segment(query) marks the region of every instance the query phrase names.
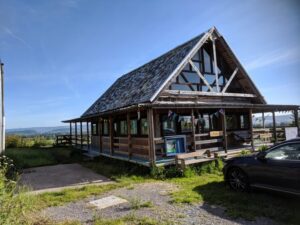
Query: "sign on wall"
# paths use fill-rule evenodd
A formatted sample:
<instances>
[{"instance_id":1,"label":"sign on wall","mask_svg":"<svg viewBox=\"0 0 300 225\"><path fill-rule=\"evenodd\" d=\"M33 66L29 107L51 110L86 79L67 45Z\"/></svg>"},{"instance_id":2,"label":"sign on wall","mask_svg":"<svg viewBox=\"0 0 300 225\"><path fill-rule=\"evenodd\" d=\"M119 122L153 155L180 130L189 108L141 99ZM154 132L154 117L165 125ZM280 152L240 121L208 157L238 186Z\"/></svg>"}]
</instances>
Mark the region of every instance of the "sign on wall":
<instances>
[{"instance_id":1,"label":"sign on wall","mask_svg":"<svg viewBox=\"0 0 300 225\"><path fill-rule=\"evenodd\" d=\"M288 140L298 137L298 128L296 127L287 127L286 126L285 131L286 140Z\"/></svg>"}]
</instances>

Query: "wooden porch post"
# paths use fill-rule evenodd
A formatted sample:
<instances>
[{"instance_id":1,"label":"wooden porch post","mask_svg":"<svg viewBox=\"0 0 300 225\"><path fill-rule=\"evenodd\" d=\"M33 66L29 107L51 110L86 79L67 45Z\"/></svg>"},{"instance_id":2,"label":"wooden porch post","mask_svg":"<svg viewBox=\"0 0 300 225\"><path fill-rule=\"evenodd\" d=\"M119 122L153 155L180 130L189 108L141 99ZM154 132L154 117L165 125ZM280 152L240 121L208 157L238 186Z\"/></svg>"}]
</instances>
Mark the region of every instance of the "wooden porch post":
<instances>
[{"instance_id":1,"label":"wooden porch post","mask_svg":"<svg viewBox=\"0 0 300 225\"><path fill-rule=\"evenodd\" d=\"M252 109L249 109L249 119L250 127L251 141L251 146L253 152L255 150L254 145L253 129L253 125L252 114Z\"/></svg>"},{"instance_id":2,"label":"wooden porch post","mask_svg":"<svg viewBox=\"0 0 300 225\"><path fill-rule=\"evenodd\" d=\"M80 139L81 149L83 148L83 136L82 132L83 134L82 129L82 121L80 121L80 135L81 141Z\"/></svg>"},{"instance_id":3,"label":"wooden porch post","mask_svg":"<svg viewBox=\"0 0 300 225\"><path fill-rule=\"evenodd\" d=\"M265 130L265 119L264 112L262 112L262 126Z\"/></svg>"},{"instance_id":4,"label":"wooden porch post","mask_svg":"<svg viewBox=\"0 0 300 225\"><path fill-rule=\"evenodd\" d=\"M70 122L70 140L69 138L70 143L69 143L72 148L72 122Z\"/></svg>"},{"instance_id":5,"label":"wooden porch post","mask_svg":"<svg viewBox=\"0 0 300 225\"><path fill-rule=\"evenodd\" d=\"M277 138L276 127L276 120L275 113L276 112L272 111L273 123L273 135L275 143L277 142Z\"/></svg>"},{"instance_id":6,"label":"wooden porch post","mask_svg":"<svg viewBox=\"0 0 300 225\"><path fill-rule=\"evenodd\" d=\"M110 140L110 154L113 155L113 145L114 141L113 132L113 120L111 115L109 118L109 126Z\"/></svg>"},{"instance_id":7,"label":"wooden porch post","mask_svg":"<svg viewBox=\"0 0 300 225\"><path fill-rule=\"evenodd\" d=\"M102 127L102 120L103 119L99 118L98 127L99 125L98 129L99 133L99 138L100 138L99 142L100 148L100 153L102 153L103 152L102 141L103 143L102 138L102 132L103 134Z\"/></svg>"},{"instance_id":8,"label":"wooden porch post","mask_svg":"<svg viewBox=\"0 0 300 225\"><path fill-rule=\"evenodd\" d=\"M77 122L75 122L75 148L77 148Z\"/></svg>"},{"instance_id":9,"label":"wooden porch post","mask_svg":"<svg viewBox=\"0 0 300 225\"><path fill-rule=\"evenodd\" d=\"M153 110L154 109L150 108L147 110L147 114L148 130L148 138L149 154L149 158L150 164L151 166L155 166L156 162L156 157L154 137L154 123L153 114Z\"/></svg>"},{"instance_id":10,"label":"wooden porch post","mask_svg":"<svg viewBox=\"0 0 300 225\"><path fill-rule=\"evenodd\" d=\"M89 134L89 123L87 120L86 124L87 128L87 147L89 150L90 145Z\"/></svg>"},{"instance_id":11,"label":"wooden porch post","mask_svg":"<svg viewBox=\"0 0 300 225\"><path fill-rule=\"evenodd\" d=\"M223 113L221 117L222 122L223 138L223 147L225 151L226 154L227 152L227 147L228 149L227 145L228 141L227 143L227 133L226 118L226 112L224 108Z\"/></svg>"},{"instance_id":12,"label":"wooden porch post","mask_svg":"<svg viewBox=\"0 0 300 225\"><path fill-rule=\"evenodd\" d=\"M295 126L297 127L298 131L298 137L300 137L299 130L299 120L298 109L296 109L294 110L295 122Z\"/></svg>"},{"instance_id":13,"label":"wooden porch post","mask_svg":"<svg viewBox=\"0 0 300 225\"><path fill-rule=\"evenodd\" d=\"M194 111L192 108L191 112L192 132L192 150L195 151L196 151L196 144L195 129L195 122Z\"/></svg>"},{"instance_id":14,"label":"wooden porch post","mask_svg":"<svg viewBox=\"0 0 300 225\"><path fill-rule=\"evenodd\" d=\"M128 157L130 160L132 156L131 145L131 125L130 118L130 114L128 111L127 116L127 125L128 141Z\"/></svg>"}]
</instances>

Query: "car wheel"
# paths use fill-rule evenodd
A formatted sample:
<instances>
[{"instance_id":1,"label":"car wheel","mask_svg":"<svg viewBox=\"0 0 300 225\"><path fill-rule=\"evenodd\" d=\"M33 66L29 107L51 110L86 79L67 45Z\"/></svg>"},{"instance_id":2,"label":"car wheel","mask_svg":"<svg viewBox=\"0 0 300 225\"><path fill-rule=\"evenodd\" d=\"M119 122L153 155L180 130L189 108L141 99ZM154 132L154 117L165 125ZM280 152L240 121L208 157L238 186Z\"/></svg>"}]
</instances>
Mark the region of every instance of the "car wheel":
<instances>
[{"instance_id":1,"label":"car wheel","mask_svg":"<svg viewBox=\"0 0 300 225\"><path fill-rule=\"evenodd\" d=\"M229 170L227 177L230 188L236 191L244 191L248 190L249 185L248 180L248 178L246 174L239 168L233 168Z\"/></svg>"}]
</instances>

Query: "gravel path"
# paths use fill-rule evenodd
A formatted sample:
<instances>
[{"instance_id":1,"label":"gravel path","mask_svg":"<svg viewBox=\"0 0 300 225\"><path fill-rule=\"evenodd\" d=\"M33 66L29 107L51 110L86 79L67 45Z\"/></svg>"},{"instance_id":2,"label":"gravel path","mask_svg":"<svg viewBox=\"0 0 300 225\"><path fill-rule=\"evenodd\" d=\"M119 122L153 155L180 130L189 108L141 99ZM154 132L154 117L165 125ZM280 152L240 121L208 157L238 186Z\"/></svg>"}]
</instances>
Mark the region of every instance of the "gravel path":
<instances>
[{"instance_id":1,"label":"gravel path","mask_svg":"<svg viewBox=\"0 0 300 225\"><path fill-rule=\"evenodd\" d=\"M57 207L51 207L46 209L41 213L44 215L55 221L70 220L78 220L85 224L91 224L95 217L106 218L119 218L130 214L134 214L138 217L148 217L173 224L182 224L186 225L199 224L218 224L231 225L235 224L252 225L256 224L265 225L272 225L276 223L266 218L257 218L256 221L248 221L241 219L234 220L225 215L223 208L206 204L186 205L188 204L170 204L170 200L169 193L178 187L171 184L163 182L156 182L154 183L148 183L140 184L127 188L123 188L117 189L100 196L91 197L74 203L70 203L66 205ZM90 205L89 201L98 199L109 195L113 195L127 199L129 203L126 203L100 210ZM151 202L150 207L144 207L138 208L138 206L146 202ZM135 205L137 209L133 209Z\"/></svg>"}]
</instances>

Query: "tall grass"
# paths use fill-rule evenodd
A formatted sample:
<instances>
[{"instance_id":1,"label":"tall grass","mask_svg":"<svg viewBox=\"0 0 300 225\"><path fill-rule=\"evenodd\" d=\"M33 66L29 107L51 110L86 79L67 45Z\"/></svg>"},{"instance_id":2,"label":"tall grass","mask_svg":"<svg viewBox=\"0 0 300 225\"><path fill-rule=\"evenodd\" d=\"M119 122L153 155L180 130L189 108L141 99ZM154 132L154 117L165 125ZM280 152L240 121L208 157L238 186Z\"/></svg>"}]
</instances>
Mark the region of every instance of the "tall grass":
<instances>
[{"instance_id":1,"label":"tall grass","mask_svg":"<svg viewBox=\"0 0 300 225\"><path fill-rule=\"evenodd\" d=\"M77 162L80 160L80 156L68 148L8 148L10 149L6 149L5 154L12 159L13 159L18 168L21 169L40 166L53 165L61 163L66 163Z\"/></svg>"},{"instance_id":2,"label":"tall grass","mask_svg":"<svg viewBox=\"0 0 300 225\"><path fill-rule=\"evenodd\" d=\"M27 216L30 211L32 211L35 205L34 199L31 195L26 195L23 188L17 187L16 182L17 174L16 174L12 160L4 156L0 156L0 225L25 224L30 224L29 220Z\"/></svg>"}]
</instances>

